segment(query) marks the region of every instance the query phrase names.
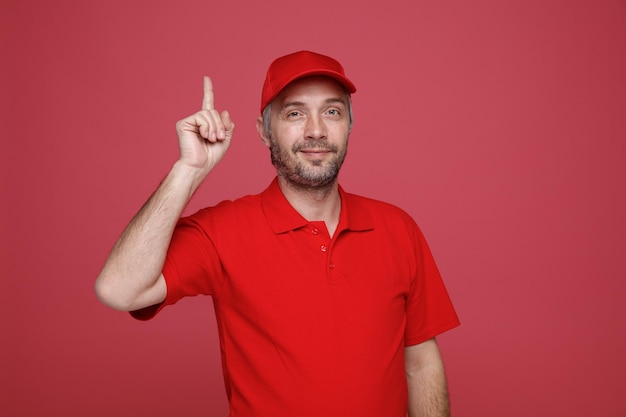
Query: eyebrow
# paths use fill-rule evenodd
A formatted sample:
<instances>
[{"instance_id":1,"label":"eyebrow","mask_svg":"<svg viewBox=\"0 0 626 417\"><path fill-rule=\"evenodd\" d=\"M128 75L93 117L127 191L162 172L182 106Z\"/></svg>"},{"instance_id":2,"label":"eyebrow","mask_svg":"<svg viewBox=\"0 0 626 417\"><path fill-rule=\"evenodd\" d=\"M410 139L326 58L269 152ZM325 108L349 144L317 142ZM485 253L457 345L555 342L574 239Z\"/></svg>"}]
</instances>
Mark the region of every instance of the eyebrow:
<instances>
[{"instance_id":1,"label":"eyebrow","mask_svg":"<svg viewBox=\"0 0 626 417\"><path fill-rule=\"evenodd\" d=\"M345 107L347 104L346 100L338 97L334 97L324 100L325 105L326 104L331 104L338 103L343 104ZM282 109L284 109L290 107L299 107L304 106L307 104L306 103L299 101L291 101L283 104Z\"/></svg>"}]
</instances>

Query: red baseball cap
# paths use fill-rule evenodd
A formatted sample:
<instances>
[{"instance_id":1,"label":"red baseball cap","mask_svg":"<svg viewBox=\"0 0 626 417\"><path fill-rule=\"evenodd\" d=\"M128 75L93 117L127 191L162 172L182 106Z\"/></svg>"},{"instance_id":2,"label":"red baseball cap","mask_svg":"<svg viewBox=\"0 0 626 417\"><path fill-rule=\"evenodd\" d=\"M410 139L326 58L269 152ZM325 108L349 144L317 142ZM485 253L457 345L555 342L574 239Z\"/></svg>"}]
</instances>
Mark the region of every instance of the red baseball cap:
<instances>
[{"instance_id":1,"label":"red baseball cap","mask_svg":"<svg viewBox=\"0 0 626 417\"><path fill-rule=\"evenodd\" d=\"M345 76L344 70L340 63L331 57L308 51L300 51L276 59L271 64L268 70L262 91L261 106L261 113L270 102L290 83L298 79L310 76L319 75L331 77L337 81L350 93L356 92L356 88L352 82Z\"/></svg>"}]
</instances>

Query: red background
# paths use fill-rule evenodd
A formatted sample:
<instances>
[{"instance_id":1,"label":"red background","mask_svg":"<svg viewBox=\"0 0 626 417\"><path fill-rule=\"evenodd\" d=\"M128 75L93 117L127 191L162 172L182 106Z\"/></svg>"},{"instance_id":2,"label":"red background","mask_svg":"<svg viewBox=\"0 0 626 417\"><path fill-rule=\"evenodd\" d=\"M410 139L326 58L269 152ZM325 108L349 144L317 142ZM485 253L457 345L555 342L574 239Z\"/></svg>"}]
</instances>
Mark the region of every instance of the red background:
<instances>
[{"instance_id":1,"label":"red background","mask_svg":"<svg viewBox=\"0 0 626 417\"><path fill-rule=\"evenodd\" d=\"M226 416L227 410L210 297L187 299L145 324L98 304L93 292L93 282L118 234L157 185L178 155L174 122L200 108L203 73L214 77L217 108L230 110L238 128L229 154L192 201L190 211L221 200L260 191L274 176L267 152L254 130L264 72L272 58L303 48L337 56L358 88L354 98L356 122L341 182L347 190L392 202L411 212L427 235L463 324L439 339L448 370L454 416L624 416L623 392L626 387L626 218L626 1L601 1L320 1L305 4L273 1L105 1L4 1L0 2L1 78L1 299L0 414L7 416Z\"/></svg>"}]
</instances>

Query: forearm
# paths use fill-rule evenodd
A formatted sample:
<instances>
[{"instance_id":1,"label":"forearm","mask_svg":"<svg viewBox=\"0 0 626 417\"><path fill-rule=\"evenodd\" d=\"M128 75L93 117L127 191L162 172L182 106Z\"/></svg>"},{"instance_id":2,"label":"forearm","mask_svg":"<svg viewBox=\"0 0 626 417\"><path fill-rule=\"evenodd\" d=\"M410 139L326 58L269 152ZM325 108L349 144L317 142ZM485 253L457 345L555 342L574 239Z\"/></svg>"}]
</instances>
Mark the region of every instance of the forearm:
<instances>
[{"instance_id":1,"label":"forearm","mask_svg":"<svg viewBox=\"0 0 626 417\"><path fill-rule=\"evenodd\" d=\"M193 193L202 181L196 170L177 162L159 187L128 225L116 243L96 282L96 292L102 303L119 310L128 311L137 309L161 302L165 295L165 289L157 286L171 238L176 224Z\"/></svg>"},{"instance_id":2,"label":"forearm","mask_svg":"<svg viewBox=\"0 0 626 417\"><path fill-rule=\"evenodd\" d=\"M421 346L410 347L405 350L407 383L408 387L408 403L409 417L450 417L450 408L444 366L435 341L433 340L424 342Z\"/></svg>"}]
</instances>

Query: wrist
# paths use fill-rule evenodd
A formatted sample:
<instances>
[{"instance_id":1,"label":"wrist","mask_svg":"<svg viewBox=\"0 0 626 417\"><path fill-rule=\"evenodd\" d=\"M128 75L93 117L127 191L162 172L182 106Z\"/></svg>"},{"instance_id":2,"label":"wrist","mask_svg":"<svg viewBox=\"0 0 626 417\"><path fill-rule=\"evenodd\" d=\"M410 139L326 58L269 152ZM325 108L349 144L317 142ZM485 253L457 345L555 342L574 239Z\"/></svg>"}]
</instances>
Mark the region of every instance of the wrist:
<instances>
[{"instance_id":1,"label":"wrist","mask_svg":"<svg viewBox=\"0 0 626 417\"><path fill-rule=\"evenodd\" d=\"M208 174L209 170L195 166L190 165L178 159L174 164L168 176L173 184L176 188L189 190L189 197L191 196L204 180Z\"/></svg>"}]
</instances>

